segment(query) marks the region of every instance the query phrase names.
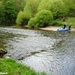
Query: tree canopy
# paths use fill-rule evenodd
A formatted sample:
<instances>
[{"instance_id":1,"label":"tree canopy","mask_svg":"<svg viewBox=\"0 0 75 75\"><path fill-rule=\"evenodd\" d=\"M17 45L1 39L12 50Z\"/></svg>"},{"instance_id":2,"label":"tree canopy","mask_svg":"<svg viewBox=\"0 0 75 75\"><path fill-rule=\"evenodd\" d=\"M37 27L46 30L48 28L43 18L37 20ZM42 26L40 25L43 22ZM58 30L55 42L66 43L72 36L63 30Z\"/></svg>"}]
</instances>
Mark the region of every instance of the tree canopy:
<instances>
[{"instance_id":1,"label":"tree canopy","mask_svg":"<svg viewBox=\"0 0 75 75\"><path fill-rule=\"evenodd\" d=\"M75 0L0 0L0 18L1 16L0 20L0 24L4 23L5 21L5 23L10 21L11 22L15 23L16 20L16 23L18 18L19 20L20 16L25 15L28 13L30 17L28 20L28 17L24 16L22 17L25 18L24 20L21 18L22 21L18 22L18 23L22 22L27 24L30 19L36 17L36 14L43 10L47 10L51 12L52 12L53 16L53 18L54 20L60 18L64 16L70 17L70 16L74 17L75 16L74 12L75 14ZM19 14L20 12L21 14ZM22 13L21 12L22 10ZM26 22L23 22L24 21Z\"/></svg>"}]
</instances>

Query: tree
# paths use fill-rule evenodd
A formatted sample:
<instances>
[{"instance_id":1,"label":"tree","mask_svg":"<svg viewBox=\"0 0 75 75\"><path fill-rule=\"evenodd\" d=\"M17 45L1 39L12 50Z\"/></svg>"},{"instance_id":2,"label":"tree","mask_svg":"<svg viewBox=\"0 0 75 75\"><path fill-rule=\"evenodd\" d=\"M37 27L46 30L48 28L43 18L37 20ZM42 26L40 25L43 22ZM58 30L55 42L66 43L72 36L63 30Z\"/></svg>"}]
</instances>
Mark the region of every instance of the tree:
<instances>
[{"instance_id":1,"label":"tree","mask_svg":"<svg viewBox=\"0 0 75 75\"><path fill-rule=\"evenodd\" d=\"M26 4L26 0L15 0L15 5L16 9L18 12L22 10L24 10L24 8Z\"/></svg>"},{"instance_id":2,"label":"tree","mask_svg":"<svg viewBox=\"0 0 75 75\"><path fill-rule=\"evenodd\" d=\"M51 10L53 13L55 19L57 19L61 17L66 16L69 11L69 10L66 6L62 0L55 0L53 3L53 5L51 5Z\"/></svg>"},{"instance_id":3,"label":"tree","mask_svg":"<svg viewBox=\"0 0 75 75\"><path fill-rule=\"evenodd\" d=\"M39 5L38 7L38 11L45 10L43 9L50 10L52 3L52 1L50 0L42 0Z\"/></svg>"},{"instance_id":4,"label":"tree","mask_svg":"<svg viewBox=\"0 0 75 75\"><path fill-rule=\"evenodd\" d=\"M21 25L22 26L27 25L29 20L31 17L31 16L29 12L20 11L18 14L16 21L17 25Z\"/></svg>"},{"instance_id":5,"label":"tree","mask_svg":"<svg viewBox=\"0 0 75 75\"><path fill-rule=\"evenodd\" d=\"M34 18L31 18L29 22L28 21L28 26L33 27L45 27L49 25L53 19L53 15L51 11L47 10L42 10L40 11L36 14Z\"/></svg>"},{"instance_id":6,"label":"tree","mask_svg":"<svg viewBox=\"0 0 75 75\"><path fill-rule=\"evenodd\" d=\"M38 12L39 11L44 9L52 11L54 18L56 19L62 16L67 14L68 10L68 8L66 8L64 2L61 0L51 0L45 1L47 0L42 0L38 8Z\"/></svg>"},{"instance_id":7,"label":"tree","mask_svg":"<svg viewBox=\"0 0 75 75\"><path fill-rule=\"evenodd\" d=\"M70 0L66 1L68 0L63 0L64 3L66 8L68 8L69 11L68 12L67 16L75 16L75 4L73 0Z\"/></svg>"},{"instance_id":8,"label":"tree","mask_svg":"<svg viewBox=\"0 0 75 75\"><path fill-rule=\"evenodd\" d=\"M12 1L13 0L10 0L6 1L6 2L4 6L4 10L5 18L5 22L8 22L6 23L10 22L14 22L16 18L17 14L14 4L14 0Z\"/></svg>"},{"instance_id":9,"label":"tree","mask_svg":"<svg viewBox=\"0 0 75 75\"><path fill-rule=\"evenodd\" d=\"M2 1L0 1L0 23L1 25L4 20L4 7L2 3Z\"/></svg>"},{"instance_id":10,"label":"tree","mask_svg":"<svg viewBox=\"0 0 75 75\"><path fill-rule=\"evenodd\" d=\"M24 7L24 11L29 11L30 12L32 17L35 17L33 16L37 13L37 9L39 5L40 1L41 0L27 0L26 2L26 6Z\"/></svg>"}]
</instances>

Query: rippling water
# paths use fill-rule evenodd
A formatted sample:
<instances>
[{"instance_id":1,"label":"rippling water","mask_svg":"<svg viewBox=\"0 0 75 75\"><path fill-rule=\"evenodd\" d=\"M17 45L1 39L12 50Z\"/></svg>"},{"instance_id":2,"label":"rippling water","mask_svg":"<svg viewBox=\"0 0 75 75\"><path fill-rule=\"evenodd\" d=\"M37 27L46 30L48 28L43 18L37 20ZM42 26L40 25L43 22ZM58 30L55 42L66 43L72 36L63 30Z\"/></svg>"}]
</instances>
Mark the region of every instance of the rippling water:
<instances>
[{"instance_id":1,"label":"rippling water","mask_svg":"<svg viewBox=\"0 0 75 75\"><path fill-rule=\"evenodd\" d=\"M33 68L37 71L44 71L49 75L75 75L75 33L73 32L67 33L69 32L64 33L52 32L48 31L34 30L21 29L9 28L2 28L1 26L0 31L1 32L6 32L2 34L4 34L8 33L8 37L10 36L9 34L13 34L14 36L9 38L5 40L6 42L5 46L7 51L9 52L5 55L7 56L8 55L16 60L18 60L20 63L25 64L31 67L32 68Z\"/></svg>"}]
</instances>

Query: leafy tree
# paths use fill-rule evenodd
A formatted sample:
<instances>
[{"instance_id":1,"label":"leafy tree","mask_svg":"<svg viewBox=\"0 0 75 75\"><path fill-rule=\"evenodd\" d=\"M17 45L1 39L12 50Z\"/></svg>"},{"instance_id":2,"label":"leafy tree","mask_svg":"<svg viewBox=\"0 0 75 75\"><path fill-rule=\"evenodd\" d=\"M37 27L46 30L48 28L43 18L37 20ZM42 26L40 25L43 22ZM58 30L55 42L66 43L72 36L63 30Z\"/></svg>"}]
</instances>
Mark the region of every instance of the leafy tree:
<instances>
[{"instance_id":1,"label":"leafy tree","mask_svg":"<svg viewBox=\"0 0 75 75\"><path fill-rule=\"evenodd\" d=\"M39 11L44 9L52 11L54 18L56 19L62 16L67 14L68 12L68 8L66 8L64 2L61 0L51 0L45 1L47 0L42 0L38 8L38 12Z\"/></svg>"},{"instance_id":2,"label":"leafy tree","mask_svg":"<svg viewBox=\"0 0 75 75\"><path fill-rule=\"evenodd\" d=\"M21 15L19 15L22 11L22 15L23 15L24 15L21 19L21 20L23 20L16 23L19 24L27 24L30 18L32 17L31 21L34 22L36 20L37 21L35 17L35 15L39 12L43 10L48 10L52 12L54 20L55 19L57 19L62 17L63 16L73 16L74 18L75 14L75 0L0 0L0 24L6 22L4 23L8 22L12 22L15 23L16 17L18 18L17 19L19 18L20 20L20 17L19 16L22 16ZM29 18L28 16L29 13ZM18 16L19 17L17 17L17 14ZM19 12L20 10L21 12Z\"/></svg>"},{"instance_id":3,"label":"leafy tree","mask_svg":"<svg viewBox=\"0 0 75 75\"><path fill-rule=\"evenodd\" d=\"M53 15L51 11L47 10L42 10L40 11L36 14L34 18L31 18L29 22L28 21L28 26L35 27L44 27L49 25L53 19Z\"/></svg>"},{"instance_id":4,"label":"leafy tree","mask_svg":"<svg viewBox=\"0 0 75 75\"><path fill-rule=\"evenodd\" d=\"M72 0L62 0L66 6L66 7L71 8L73 8L74 4Z\"/></svg>"},{"instance_id":5,"label":"leafy tree","mask_svg":"<svg viewBox=\"0 0 75 75\"><path fill-rule=\"evenodd\" d=\"M0 3L0 23L1 25L4 20L4 8L1 0Z\"/></svg>"},{"instance_id":6,"label":"leafy tree","mask_svg":"<svg viewBox=\"0 0 75 75\"><path fill-rule=\"evenodd\" d=\"M66 15L69 11L69 9L67 8L62 0L55 0L53 3L52 7L51 5L51 11L53 12L54 18L55 19L57 19L61 17Z\"/></svg>"},{"instance_id":7,"label":"leafy tree","mask_svg":"<svg viewBox=\"0 0 75 75\"><path fill-rule=\"evenodd\" d=\"M33 16L37 13L37 9L39 5L40 1L41 0L27 0L26 3L26 7L25 5L24 11L29 11L30 12L32 17L35 17Z\"/></svg>"},{"instance_id":8,"label":"leafy tree","mask_svg":"<svg viewBox=\"0 0 75 75\"><path fill-rule=\"evenodd\" d=\"M15 1L13 0L2 0L2 3L0 4L2 7L1 6L2 14L1 16L0 14L1 18L1 23L6 25L9 24L15 23L16 15L17 17L17 12L15 6Z\"/></svg>"},{"instance_id":9,"label":"leafy tree","mask_svg":"<svg viewBox=\"0 0 75 75\"><path fill-rule=\"evenodd\" d=\"M15 0L15 4L17 12L18 12L22 10L24 10L24 8L26 4L26 0Z\"/></svg>"},{"instance_id":10,"label":"leafy tree","mask_svg":"<svg viewBox=\"0 0 75 75\"><path fill-rule=\"evenodd\" d=\"M75 4L75 0L72 0L74 4Z\"/></svg>"},{"instance_id":11,"label":"leafy tree","mask_svg":"<svg viewBox=\"0 0 75 75\"><path fill-rule=\"evenodd\" d=\"M4 8L5 6L5 19L11 21L13 21L16 17L17 13L16 15L16 10L14 6L14 1L10 0L8 0L5 5Z\"/></svg>"},{"instance_id":12,"label":"leafy tree","mask_svg":"<svg viewBox=\"0 0 75 75\"><path fill-rule=\"evenodd\" d=\"M6 23L5 24L15 23L16 18L19 11L22 10L23 10L23 9L25 5L26 0L1 0L0 3L0 23L4 23L2 24Z\"/></svg>"},{"instance_id":13,"label":"leafy tree","mask_svg":"<svg viewBox=\"0 0 75 75\"><path fill-rule=\"evenodd\" d=\"M39 5L38 7L38 11L40 11L44 9L49 10L50 10L52 3L52 1L50 0L42 0Z\"/></svg>"},{"instance_id":14,"label":"leafy tree","mask_svg":"<svg viewBox=\"0 0 75 75\"><path fill-rule=\"evenodd\" d=\"M27 25L29 20L31 17L30 13L28 12L20 11L17 17L16 21L17 25L21 25L22 26Z\"/></svg>"},{"instance_id":15,"label":"leafy tree","mask_svg":"<svg viewBox=\"0 0 75 75\"><path fill-rule=\"evenodd\" d=\"M68 0L63 0L64 3L66 8L68 8L69 11L68 12L67 16L75 16L75 13L74 15L75 11L75 4L73 0L70 0L66 1Z\"/></svg>"},{"instance_id":16,"label":"leafy tree","mask_svg":"<svg viewBox=\"0 0 75 75\"><path fill-rule=\"evenodd\" d=\"M36 19L35 18L31 18L28 23L28 25L30 28L34 28L34 27L36 23Z\"/></svg>"},{"instance_id":17,"label":"leafy tree","mask_svg":"<svg viewBox=\"0 0 75 75\"><path fill-rule=\"evenodd\" d=\"M8 0L2 0L2 3L5 5Z\"/></svg>"}]
</instances>

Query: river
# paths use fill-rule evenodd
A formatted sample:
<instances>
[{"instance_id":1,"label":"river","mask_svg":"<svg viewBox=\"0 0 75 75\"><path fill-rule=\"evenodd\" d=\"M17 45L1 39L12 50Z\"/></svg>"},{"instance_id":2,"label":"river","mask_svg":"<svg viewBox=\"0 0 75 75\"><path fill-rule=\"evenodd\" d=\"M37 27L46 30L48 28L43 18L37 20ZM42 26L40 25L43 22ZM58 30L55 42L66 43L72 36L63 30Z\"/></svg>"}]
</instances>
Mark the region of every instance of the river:
<instances>
[{"instance_id":1,"label":"river","mask_svg":"<svg viewBox=\"0 0 75 75\"><path fill-rule=\"evenodd\" d=\"M69 32L63 33L48 31L38 30L22 29L13 28L5 27L0 27L0 39L2 39L2 41L5 41L4 45L5 49L9 52L4 56L9 56L19 62L25 65L27 65L36 70L37 71L43 71L47 73L47 75L75 75L75 32ZM1 38L4 37L6 38Z\"/></svg>"}]
</instances>

